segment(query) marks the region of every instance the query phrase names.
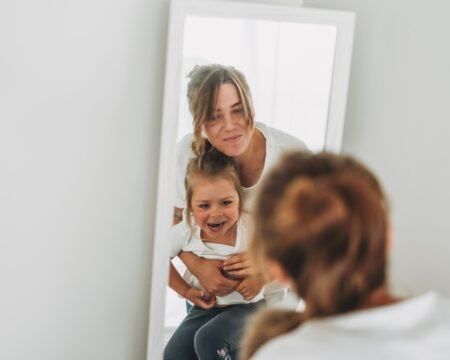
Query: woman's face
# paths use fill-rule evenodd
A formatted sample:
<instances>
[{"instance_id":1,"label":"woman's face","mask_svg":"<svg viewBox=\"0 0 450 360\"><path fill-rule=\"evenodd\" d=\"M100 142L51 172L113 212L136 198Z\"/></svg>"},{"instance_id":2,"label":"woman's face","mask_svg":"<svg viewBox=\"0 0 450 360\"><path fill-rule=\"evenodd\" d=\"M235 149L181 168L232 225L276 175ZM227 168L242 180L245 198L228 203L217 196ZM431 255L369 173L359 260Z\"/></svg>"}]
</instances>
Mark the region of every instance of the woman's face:
<instances>
[{"instance_id":1,"label":"woman's face","mask_svg":"<svg viewBox=\"0 0 450 360\"><path fill-rule=\"evenodd\" d=\"M221 178L217 179L211 179L199 176L195 180L191 202L192 214L196 223L202 230L208 239L218 239L223 236L234 227L239 217L239 196L233 183L229 180Z\"/></svg>"},{"instance_id":2,"label":"woman's face","mask_svg":"<svg viewBox=\"0 0 450 360\"><path fill-rule=\"evenodd\" d=\"M219 86L216 106L211 117L204 122L203 129L212 146L227 156L236 157L242 155L249 146L253 133L253 129L248 120L244 115L243 106L238 94L237 90L233 84L225 83Z\"/></svg>"}]
</instances>

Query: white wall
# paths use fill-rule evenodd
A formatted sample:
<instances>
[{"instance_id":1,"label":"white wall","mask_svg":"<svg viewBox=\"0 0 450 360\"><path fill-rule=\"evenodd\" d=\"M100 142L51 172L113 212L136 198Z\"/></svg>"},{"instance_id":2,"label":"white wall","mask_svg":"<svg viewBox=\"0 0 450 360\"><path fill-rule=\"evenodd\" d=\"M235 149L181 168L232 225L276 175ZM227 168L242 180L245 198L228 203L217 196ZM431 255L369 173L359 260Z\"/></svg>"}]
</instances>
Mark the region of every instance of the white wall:
<instances>
[{"instance_id":1,"label":"white wall","mask_svg":"<svg viewBox=\"0 0 450 360\"><path fill-rule=\"evenodd\" d=\"M450 3L446 0L421 1L415 0L306 0L303 5L354 11L357 13L353 62L343 146L344 151L358 156L375 169L385 184L391 200L394 237L392 260L392 282L398 292L419 293L431 288L450 295L450 268L448 264L450 253L450 159L450 143L448 139L450 132L450 23L447 18L450 13Z\"/></svg>"},{"instance_id":2,"label":"white wall","mask_svg":"<svg viewBox=\"0 0 450 360\"><path fill-rule=\"evenodd\" d=\"M64 1L54 0L26 1L0 0L0 338L0 359L86 360L144 359L146 350L153 222L164 70L168 0L98 0Z\"/></svg>"}]
</instances>

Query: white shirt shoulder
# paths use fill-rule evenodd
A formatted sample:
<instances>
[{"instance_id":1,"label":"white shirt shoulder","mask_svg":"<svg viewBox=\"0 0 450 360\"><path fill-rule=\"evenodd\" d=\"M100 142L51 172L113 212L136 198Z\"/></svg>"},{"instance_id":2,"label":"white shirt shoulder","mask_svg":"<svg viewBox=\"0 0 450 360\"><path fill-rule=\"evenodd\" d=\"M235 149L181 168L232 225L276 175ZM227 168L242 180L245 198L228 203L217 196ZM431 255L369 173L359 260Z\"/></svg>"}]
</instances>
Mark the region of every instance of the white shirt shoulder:
<instances>
[{"instance_id":1,"label":"white shirt shoulder","mask_svg":"<svg viewBox=\"0 0 450 360\"><path fill-rule=\"evenodd\" d=\"M191 238L192 232L184 218L180 223L172 226L170 233L170 257L176 257L180 251L184 250L189 242L190 238Z\"/></svg>"},{"instance_id":2,"label":"white shirt shoulder","mask_svg":"<svg viewBox=\"0 0 450 360\"><path fill-rule=\"evenodd\" d=\"M281 336L270 341L259 349L252 360L269 360L277 357L288 360L293 359L310 359L319 360L333 358L344 358L349 360L364 359L370 360L381 359L389 360L406 359L424 359L429 358L442 360L450 358L450 304L448 300L432 292L423 295L408 299L395 304L317 320L311 320L289 333Z\"/></svg>"},{"instance_id":3,"label":"white shirt shoulder","mask_svg":"<svg viewBox=\"0 0 450 360\"><path fill-rule=\"evenodd\" d=\"M285 150L292 149L302 150L306 150L307 148L304 142L294 136L287 133L283 131L266 125L262 123L256 122L255 127L260 130L266 139L266 146L270 147L281 148Z\"/></svg>"},{"instance_id":4,"label":"white shirt shoulder","mask_svg":"<svg viewBox=\"0 0 450 360\"><path fill-rule=\"evenodd\" d=\"M188 133L177 143L176 154L175 186L176 188L174 206L180 208L186 208L185 191L185 179L186 171L189 160L193 158L194 154L191 147L192 141L192 133Z\"/></svg>"}]
</instances>

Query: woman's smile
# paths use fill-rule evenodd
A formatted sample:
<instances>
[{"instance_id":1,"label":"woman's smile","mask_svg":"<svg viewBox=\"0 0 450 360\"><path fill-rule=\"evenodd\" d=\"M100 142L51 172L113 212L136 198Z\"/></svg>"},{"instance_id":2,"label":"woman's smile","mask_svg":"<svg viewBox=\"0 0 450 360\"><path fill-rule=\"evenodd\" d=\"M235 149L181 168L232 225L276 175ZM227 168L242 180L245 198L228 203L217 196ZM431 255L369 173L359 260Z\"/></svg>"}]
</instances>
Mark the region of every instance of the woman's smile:
<instances>
[{"instance_id":1,"label":"woman's smile","mask_svg":"<svg viewBox=\"0 0 450 360\"><path fill-rule=\"evenodd\" d=\"M218 90L217 100L212 118L204 123L203 129L208 139L215 148L221 152L229 156L236 157L242 155L248 147L251 141L253 133L253 128L248 119L244 115L242 102L234 85L229 83L223 83Z\"/></svg>"},{"instance_id":2,"label":"woman's smile","mask_svg":"<svg viewBox=\"0 0 450 360\"><path fill-rule=\"evenodd\" d=\"M232 136L229 136L224 138L223 141L226 142L231 143L235 143L241 140L242 136L243 135L236 135Z\"/></svg>"}]
</instances>

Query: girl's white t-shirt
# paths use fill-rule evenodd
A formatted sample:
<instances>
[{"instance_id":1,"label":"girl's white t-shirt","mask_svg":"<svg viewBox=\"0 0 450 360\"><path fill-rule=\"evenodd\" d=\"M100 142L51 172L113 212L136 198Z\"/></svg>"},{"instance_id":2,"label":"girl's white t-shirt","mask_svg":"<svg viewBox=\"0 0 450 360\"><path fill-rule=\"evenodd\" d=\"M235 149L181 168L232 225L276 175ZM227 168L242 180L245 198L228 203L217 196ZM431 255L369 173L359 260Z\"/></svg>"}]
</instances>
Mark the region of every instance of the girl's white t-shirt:
<instances>
[{"instance_id":1,"label":"girl's white t-shirt","mask_svg":"<svg viewBox=\"0 0 450 360\"><path fill-rule=\"evenodd\" d=\"M214 243L202 242L200 229L192 220L193 228L192 232L184 220L172 228L171 245L171 257L177 256L180 251L186 251L191 252L200 257L207 259L214 259L225 260L233 255L247 250L248 226L246 216L242 215L238 221L236 239L234 246ZM263 299L263 291L261 290L254 298L248 301L244 299L240 293L235 291L226 296L216 296L217 305L226 305L257 302ZM183 276L184 280L192 287L204 290L198 279L186 270Z\"/></svg>"},{"instance_id":2,"label":"girl's white t-shirt","mask_svg":"<svg viewBox=\"0 0 450 360\"><path fill-rule=\"evenodd\" d=\"M283 153L288 150L306 150L305 144L300 140L284 132L268 126L262 123L255 122L255 128L259 130L266 139L266 157L263 171L260 178L256 184L247 188L243 188L245 196L245 201L244 206L245 210L251 209L256 191L262 179L266 176L270 169L280 158ZM175 203L174 207L182 208L186 208L185 191L185 186L184 182L187 165L190 159L194 157L191 146L192 140L192 134L188 134L181 139L177 145L176 183Z\"/></svg>"},{"instance_id":3,"label":"girl's white t-shirt","mask_svg":"<svg viewBox=\"0 0 450 360\"><path fill-rule=\"evenodd\" d=\"M276 359L293 360L301 359L316 360L335 359L358 360L403 360L434 359L439 360L450 359L450 301L433 292L429 292L423 295L400 302L396 304L325 318L321 320L310 320L293 331L274 339L266 344L253 356L251 360L269 360Z\"/></svg>"}]
</instances>

